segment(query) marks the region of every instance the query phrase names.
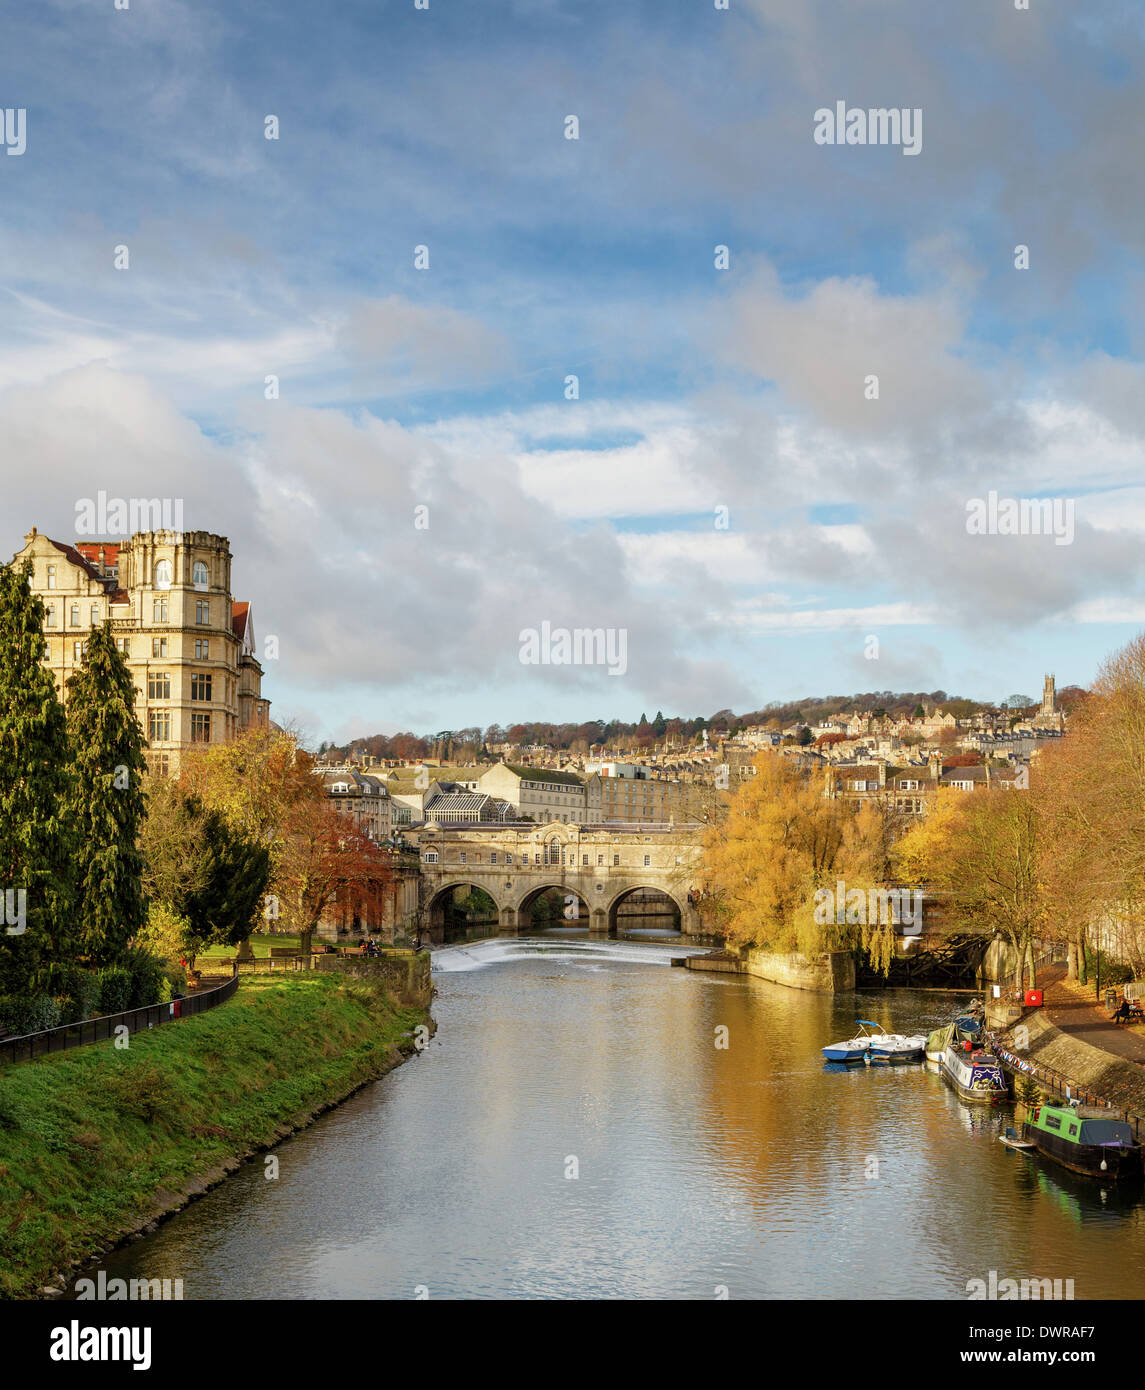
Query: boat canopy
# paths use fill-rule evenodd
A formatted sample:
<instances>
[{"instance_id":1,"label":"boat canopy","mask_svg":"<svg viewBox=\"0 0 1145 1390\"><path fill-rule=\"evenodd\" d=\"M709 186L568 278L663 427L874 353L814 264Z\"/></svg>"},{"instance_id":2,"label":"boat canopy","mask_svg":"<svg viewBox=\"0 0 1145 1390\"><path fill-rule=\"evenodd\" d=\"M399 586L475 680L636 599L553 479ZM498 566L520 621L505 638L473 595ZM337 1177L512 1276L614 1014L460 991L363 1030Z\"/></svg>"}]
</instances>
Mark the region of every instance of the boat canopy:
<instances>
[{"instance_id":1,"label":"boat canopy","mask_svg":"<svg viewBox=\"0 0 1145 1390\"><path fill-rule=\"evenodd\" d=\"M1082 1120L1078 1143L1095 1145L1119 1143L1129 1144L1133 1142L1131 1127L1125 1122L1106 1119Z\"/></svg>"}]
</instances>

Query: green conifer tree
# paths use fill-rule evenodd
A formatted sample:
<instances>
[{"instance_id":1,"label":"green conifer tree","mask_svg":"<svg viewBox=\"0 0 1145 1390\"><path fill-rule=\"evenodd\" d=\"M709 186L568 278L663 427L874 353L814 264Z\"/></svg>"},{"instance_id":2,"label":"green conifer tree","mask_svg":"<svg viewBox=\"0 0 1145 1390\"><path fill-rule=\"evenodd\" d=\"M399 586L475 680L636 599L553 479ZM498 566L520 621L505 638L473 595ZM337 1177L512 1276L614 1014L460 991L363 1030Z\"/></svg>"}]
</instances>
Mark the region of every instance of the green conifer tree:
<instances>
[{"instance_id":1,"label":"green conifer tree","mask_svg":"<svg viewBox=\"0 0 1145 1390\"><path fill-rule=\"evenodd\" d=\"M67 721L73 772L69 814L77 835L75 858L76 886L76 917L82 952L95 965L115 964L146 920L146 905L142 886L143 860L137 842L146 813L144 735L135 711L136 688L125 659L116 648L109 622L92 629L83 666L68 680Z\"/></svg>"},{"instance_id":2,"label":"green conifer tree","mask_svg":"<svg viewBox=\"0 0 1145 1390\"><path fill-rule=\"evenodd\" d=\"M30 589L31 563L0 566L0 901L5 921L0 922L0 993L27 996L47 988L55 966L68 961L72 950L72 832L67 818L70 776L66 721L51 672L45 666L44 605Z\"/></svg>"}]
</instances>

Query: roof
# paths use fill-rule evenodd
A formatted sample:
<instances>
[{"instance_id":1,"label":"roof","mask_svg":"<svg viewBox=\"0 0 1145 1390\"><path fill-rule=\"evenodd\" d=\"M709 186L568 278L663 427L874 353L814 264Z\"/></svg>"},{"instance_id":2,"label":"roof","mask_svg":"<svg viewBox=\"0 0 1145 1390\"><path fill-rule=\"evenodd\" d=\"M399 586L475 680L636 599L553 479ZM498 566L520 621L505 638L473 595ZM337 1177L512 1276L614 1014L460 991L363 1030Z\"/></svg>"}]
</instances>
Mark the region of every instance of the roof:
<instances>
[{"instance_id":1,"label":"roof","mask_svg":"<svg viewBox=\"0 0 1145 1390\"><path fill-rule=\"evenodd\" d=\"M232 607L232 625L235 635L241 639L245 636L249 615L250 603L234 601Z\"/></svg>"},{"instance_id":2,"label":"roof","mask_svg":"<svg viewBox=\"0 0 1145 1390\"><path fill-rule=\"evenodd\" d=\"M87 576L105 586L109 582L81 552L74 546L56 541L48 537L44 537L50 544L63 553L69 562L81 569Z\"/></svg>"},{"instance_id":3,"label":"roof","mask_svg":"<svg viewBox=\"0 0 1145 1390\"><path fill-rule=\"evenodd\" d=\"M491 803L492 799L486 794L476 793L468 791L447 792L434 799L431 805L426 808L427 814L438 815L444 811L479 811Z\"/></svg>"},{"instance_id":4,"label":"roof","mask_svg":"<svg viewBox=\"0 0 1145 1390\"><path fill-rule=\"evenodd\" d=\"M389 795L385 785L380 778L351 769L343 768L334 770L322 770L321 774L324 786L329 790L336 784L350 784L353 790L349 793L338 793L342 795L350 794L377 797L385 797Z\"/></svg>"},{"instance_id":5,"label":"roof","mask_svg":"<svg viewBox=\"0 0 1145 1390\"><path fill-rule=\"evenodd\" d=\"M100 558L100 551L104 551L104 562L109 565L117 565L119 560L120 542L83 542L76 544L75 548L79 553L92 562L98 562Z\"/></svg>"},{"instance_id":6,"label":"roof","mask_svg":"<svg viewBox=\"0 0 1145 1390\"><path fill-rule=\"evenodd\" d=\"M554 769L540 768L505 763L494 766L503 766L523 780L538 782L562 783L580 788L583 784L581 777L575 774L559 771Z\"/></svg>"}]
</instances>

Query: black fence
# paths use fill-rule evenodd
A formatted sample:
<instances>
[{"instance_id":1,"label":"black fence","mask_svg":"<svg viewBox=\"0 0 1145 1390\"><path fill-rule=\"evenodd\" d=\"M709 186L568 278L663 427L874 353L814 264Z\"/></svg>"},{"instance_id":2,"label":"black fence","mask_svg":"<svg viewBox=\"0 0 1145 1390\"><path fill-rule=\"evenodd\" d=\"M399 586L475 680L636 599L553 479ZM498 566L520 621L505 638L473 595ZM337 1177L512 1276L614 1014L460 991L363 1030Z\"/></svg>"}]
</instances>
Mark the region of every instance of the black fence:
<instances>
[{"instance_id":1,"label":"black fence","mask_svg":"<svg viewBox=\"0 0 1145 1390\"><path fill-rule=\"evenodd\" d=\"M239 981L237 975L219 986L166 1003L160 1003L108 1016L104 1016L54 1028L37 1033L0 1039L0 1060L12 1063L27 1061L54 1053L111 1039L119 1027L126 1027L129 1034L139 1032L206 1011L229 1000L236 992Z\"/></svg>"},{"instance_id":2,"label":"black fence","mask_svg":"<svg viewBox=\"0 0 1145 1390\"><path fill-rule=\"evenodd\" d=\"M993 1034L988 1033L987 1038L993 1052L1016 1077L1027 1076L1035 1080L1042 1089L1063 1099L1076 1101L1080 1104L1109 1110L1112 1115L1121 1115L1125 1122L1133 1126L1135 1138L1140 1139L1143 1122L1139 1116L1095 1094L1046 1064L1036 1063L1025 1057L1020 1056L998 1045Z\"/></svg>"}]
</instances>

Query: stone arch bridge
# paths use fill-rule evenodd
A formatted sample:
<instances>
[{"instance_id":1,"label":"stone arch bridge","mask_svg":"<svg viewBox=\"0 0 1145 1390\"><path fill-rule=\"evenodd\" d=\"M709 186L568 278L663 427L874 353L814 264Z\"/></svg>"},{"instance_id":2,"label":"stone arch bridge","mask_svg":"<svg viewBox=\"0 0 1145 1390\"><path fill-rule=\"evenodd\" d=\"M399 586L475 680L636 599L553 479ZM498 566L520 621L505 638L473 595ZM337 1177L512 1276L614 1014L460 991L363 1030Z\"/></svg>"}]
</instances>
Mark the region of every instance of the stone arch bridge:
<instances>
[{"instance_id":1,"label":"stone arch bridge","mask_svg":"<svg viewBox=\"0 0 1145 1390\"><path fill-rule=\"evenodd\" d=\"M665 894L678 909L683 935L702 935L699 913L690 898L699 885L702 826L637 825L618 827L552 822L548 824L520 823L508 825L428 825L406 832L406 839L418 845L421 872L418 914L431 939L439 939L444 927L445 896L458 886L477 886L487 893L496 906L501 933L514 935L531 927L530 905L545 889L557 889L576 899L575 920L587 926L591 935L614 936L617 932L617 914L622 901L640 889L655 889Z\"/></svg>"}]
</instances>

